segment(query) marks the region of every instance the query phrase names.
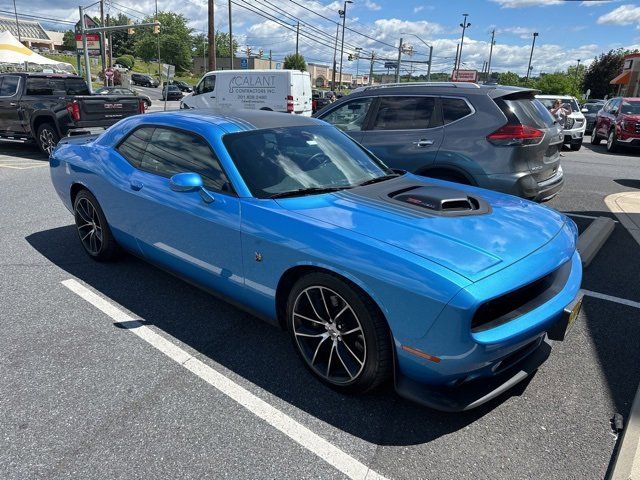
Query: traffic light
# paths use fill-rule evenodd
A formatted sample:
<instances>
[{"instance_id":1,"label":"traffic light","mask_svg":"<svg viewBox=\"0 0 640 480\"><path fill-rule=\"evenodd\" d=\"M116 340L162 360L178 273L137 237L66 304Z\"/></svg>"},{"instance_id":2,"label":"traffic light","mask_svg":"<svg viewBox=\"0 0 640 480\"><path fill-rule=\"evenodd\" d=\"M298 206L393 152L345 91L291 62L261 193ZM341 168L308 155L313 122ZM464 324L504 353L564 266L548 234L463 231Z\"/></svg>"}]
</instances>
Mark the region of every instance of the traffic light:
<instances>
[{"instance_id":1,"label":"traffic light","mask_svg":"<svg viewBox=\"0 0 640 480\"><path fill-rule=\"evenodd\" d=\"M264 51L261 47L258 52L259 54L259 58L262 58L264 54Z\"/></svg>"},{"instance_id":2,"label":"traffic light","mask_svg":"<svg viewBox=\"0 0 640 480\"><path fill-rule=\"evenodd\" d=\"M127 31L129 35L133 35L135 33L135 29L131 26L130 26ZM132 21L130 19L128 22L129 25L133 25Z\"/></svg>"},{"instance_id":3,"label":"traffic light","mask_svg":"<svg viewBox=\"0 0 640 480\"><path fill-rule=\"evenodd\" d=\"M353 60L353 56L352 54L348 54L348 61L352 61Z\"/></svg>"},{"instance_id":4,"label":"traffic light","mask_svg":"<svg viewBox=\"0 0 640 480\"><path fill-rule=\"evenodd\" d=\"M153 29L153 33L155 34L159 34L160 32L160 26L158 25L154 25ZM154 18L154 22L157 22L157 18Z\"/></svg>"}]
</instances>

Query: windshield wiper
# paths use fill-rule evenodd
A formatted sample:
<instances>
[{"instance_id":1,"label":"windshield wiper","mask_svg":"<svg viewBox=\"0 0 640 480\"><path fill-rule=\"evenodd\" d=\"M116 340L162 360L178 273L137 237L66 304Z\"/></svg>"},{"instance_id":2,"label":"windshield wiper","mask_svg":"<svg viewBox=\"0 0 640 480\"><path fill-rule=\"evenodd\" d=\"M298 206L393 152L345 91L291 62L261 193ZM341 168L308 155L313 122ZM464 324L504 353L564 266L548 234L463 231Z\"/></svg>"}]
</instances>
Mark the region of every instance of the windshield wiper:
<instances>
[{"instance_id":1,"label":"windshield wiper","mask_svg":"<svg viewBox=\"0 0 640 480\"><path fill-rule=\"evenodd\" d=\"M395 178L400 176L400 174L394 173L395 174L391 174L385 175L371 179L365 181L357 185L359 186L363 186L372 184L388 180L389 179Z\"/></svg>"},{"instance_id":2,"label":"windshield wiper","mask_svg":"<svg viewBox=\"0 0 640 480\"><path fill-rule=\"evenodd\" d=\"M272 199L277 198L293 197L314 194L326 193L333 192L349 188L352 188L349 186L342 186L338 187L311 187L298 189L290 191L278 192L271 195L268 198Z\"/></svg>"}]
</instances>

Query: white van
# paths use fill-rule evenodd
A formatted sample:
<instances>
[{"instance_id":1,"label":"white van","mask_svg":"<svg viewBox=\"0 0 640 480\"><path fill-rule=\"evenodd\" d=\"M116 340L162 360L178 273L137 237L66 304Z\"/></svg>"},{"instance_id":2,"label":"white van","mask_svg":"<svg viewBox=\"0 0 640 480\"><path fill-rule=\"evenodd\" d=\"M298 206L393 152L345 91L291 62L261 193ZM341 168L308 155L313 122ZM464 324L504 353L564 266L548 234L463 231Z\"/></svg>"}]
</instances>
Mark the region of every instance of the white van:
<instances>
[{"instance_id":1,"label":"white van","mask_svg":"<svg viewBox=\"0 0 640 480\"><path fill-rule=\"evenodd\" d=\"M267 110L292 113L307 116L312 116L312 97L310 76L308 72L303 72L296 70L223 70L209 72L204 75L195 88L192 94L183 98L179 107L184 108L241 109Z\"/></svg>"}]
</instances>

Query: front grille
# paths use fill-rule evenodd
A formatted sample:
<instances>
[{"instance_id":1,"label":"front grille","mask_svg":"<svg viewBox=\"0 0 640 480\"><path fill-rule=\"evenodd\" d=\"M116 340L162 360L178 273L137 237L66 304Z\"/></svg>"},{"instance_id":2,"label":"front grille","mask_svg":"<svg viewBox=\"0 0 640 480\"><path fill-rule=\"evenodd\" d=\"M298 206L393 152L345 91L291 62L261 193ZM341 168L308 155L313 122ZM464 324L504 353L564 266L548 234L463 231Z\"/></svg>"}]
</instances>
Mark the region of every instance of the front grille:
<instances>
[{"instance_id":1,"label":"front grille","mask_svg":"<svg viewBox=\"0 0 640 480\"><path fill-rule=\"evenodd\" d=\"M472 320L471 327L471 332L478 332L494 328L512 320L540 306L558 293L565 285L571 269L571 262L567 261L564 265L552 272L526 285L506 294L483 303L477 310Z\"/></svg>"},{"instance_id":2,"label":"front grille","mask_svg":"<svg viewBox=\"0 0 640 480\"><path fill-rule=\"evenodd\" d=\"M581 119L576 119L575 122L575 127L581 127L583 123L583 120Z\"/></svg>"}]
</instances>

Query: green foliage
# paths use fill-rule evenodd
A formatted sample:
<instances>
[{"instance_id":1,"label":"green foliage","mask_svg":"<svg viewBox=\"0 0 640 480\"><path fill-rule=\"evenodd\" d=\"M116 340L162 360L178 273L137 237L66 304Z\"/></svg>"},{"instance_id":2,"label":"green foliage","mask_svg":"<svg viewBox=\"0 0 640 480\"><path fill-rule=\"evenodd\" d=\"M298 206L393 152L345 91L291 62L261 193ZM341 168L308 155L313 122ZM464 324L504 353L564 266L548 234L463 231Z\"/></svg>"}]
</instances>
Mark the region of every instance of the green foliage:
<instances>
[{"instance_id":1,"label":"green foliage","mask_svg":"<svg viewBox=\"0 0 640 480\"><path fill-rule=\"evenodd\" d=\"M69 30L64 33L63 40L63 46L65 50L76 50L76 44L75 35L74 31L70 30Z\"/></svg>"},{"instance_id":2,"label":"green foliage","mask_svg":"<svg viewBox=\"0 0 640 480\"><path fill-rule=\"evenodd\" d=\"M522 84L519 75L513 72L507 71L509 72L500 73L498 77L498 82L502 85L514 86L518 86Z\"/></svg>"},{"instance_id":3,"label":"green foliage","mask_svg":"<svg viewBox=\"0 0 640 480\"><path fill-rule=\"evenodd\" d=\"M136 35L129 35L127 30L123 29L124 30L116 30L111 33L112 53L115 58L123 55L130 55L134 54L134 39ZM118 16L110 18L109 25L114 26L127 25L131 21L129 17L121 13Z\"/></svg>"},{"instance_id":4,"label":"green foliage","mask_svg":"<svg viewBox=\"0 0 640 480\"><path fill-rule=\"evenodd\" d=\"M192 41L191 37L192 29L187 26L187 18L183 15L170 12L160 12L157 17L161 25L160 30L160 58L163 63L175 65L177 71L185 71L191 68L192 48ZM136 30L134 47L136 55L146 61L156 60L158 56L158 35L153 33L153 28L141 28ZM144 22L153 22L153 17L146 17Z\"/></svg>"},{"instance_id":5,"label":"green foliage","mask_svg":"<svg viewBox=\"0 0 640 480\"><path fill-rule=\"evenodd\" d=\"M306 71L306 62L304 58L301 54L294 54L296 53L285 56L284 61L284 66L283 64L284 69Z\"/></svg>"},{"instance_id":6,"label":"green foliage","mask_svg":"<svg viewBox=\"0 0 640 480\"><path fill-rule=\"evenodd\" d=\"M603 98L607 95L611 95L616 91L616 86L609 83L616 76L621 73L626 52L619 48L602 54L594 59L584 75L584 88L591 90L590 98Z\"/></svg>"},{"instance_id":7,"label":"green foliage","mask_svg":"<svg viewBox=\"0 0 640 480\"><path fill-rule=\"evenodd\" d=\"M216 55L218 58L229 57L229 33L217 31L215 34L216 50ZM208 57L208 39L206 35L200 33L191 37L192 50L194 56L199 57L203 55L203 48L207 57ZM238 48L238 43L234 38L233 43L234 53Z\"/></svg>"},{"instance_id":8,"label":"green foliage","mask_svg":"<svg viewBox=\"0 0 640 480\"><path fill-rule=\"evenodd\" d=\"M126 54L120 56L116 58L114 63L117 63L129 69L132 69L135 63L135 58L131 55L126 55Z\"/></svg>"}]
</instances>

